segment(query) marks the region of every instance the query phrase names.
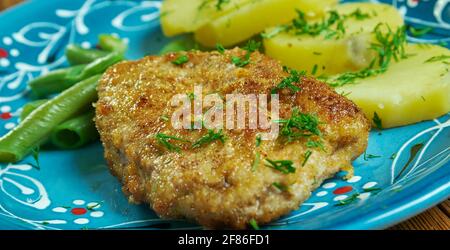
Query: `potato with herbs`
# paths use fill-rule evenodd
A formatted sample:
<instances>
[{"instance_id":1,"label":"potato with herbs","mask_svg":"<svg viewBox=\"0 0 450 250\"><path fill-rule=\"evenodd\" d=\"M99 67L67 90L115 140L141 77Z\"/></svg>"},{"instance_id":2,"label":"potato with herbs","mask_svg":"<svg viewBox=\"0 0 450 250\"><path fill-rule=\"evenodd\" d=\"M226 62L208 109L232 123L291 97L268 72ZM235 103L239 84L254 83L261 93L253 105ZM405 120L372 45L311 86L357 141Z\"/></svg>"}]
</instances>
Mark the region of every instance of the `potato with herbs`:
<instances>
[{"instance_id":1,"label":"potato with herbs","mask_svg":"<svg viewBox=\"0 0 450 250\"><path fill-rule=\"evenodd\" d=\"M161 11L161 26L163 31L166 36L172 36L184 33L192 32L196 30L200 27L214 19L226 14L243 5L252 0L230 0L226 1L206 0L166 0L162 2Z\"/></svg>"},{"instance_id":2,"label":"potato with herbs","mask_svg":"<svg viewBox=\"0 0 450 250\"><path fill-rule=\"evenodd\" d=\"M367 117L373 119L375 112L380 119L379 124L384 128L400 126L414 123L435 118L450 112L450 50L440 46L419 44L417 45L406 45L405 50L406 59L402 59L397 62L393 60L388 67L386 72L361 79L354 79L354 82L336 88L337 93L342 93L357 104L365 113Z\"/></svg>"},{"instance_id":3,"label":"potato with herbs","mask_svg":"<svg viewBox=\"0 0 450 250\"><path fill-rule=\"evenodd\" d=\"M188 1L184 0L164 0L161 10L161 24L165 35L170 36L190 32L195 32L196 39L203 45L213 47L218 43L228 46L234 45L247 39L261 32L266 28L275 25L287 22L294 18L296 14L295 9L299 9L307 13L309 17L322 16L326 10L338 3L338 0L325 0L321 1L311 0L192 0Z\"/></svg>"},{"instance_id":4,"label":"potato with herbs","mask_svg":"<svg viewBox=\"0 0 450 250\"><path fill-rule=\"evenodd\" d=\"M264 46L267 55L279 60L285 65L300 70L305 70L316 75L330 75L363 69L369 65L376 54L370 47L375 38L373 34L374 29L381 23L388 25L393 32L404 24L402 17L394 7L384 4L362 3L350 3L339 5L324 18L308 20L303 12L299 12L297 17L290 24L269 28L264 34ZM388 28L383 28L382 33L388 32Z\"/></svg>"},{"instance_id":5,"label":"potato with herbs","mask_svg":"<svg viewBox=\"0 0 450 250\"><path fill-rule=\"evenodd\" d=\"M219 43L225 46L231 46L244 41L261 32L268 27L288 22L296 16L296 9L302 10L310 16L322 16L325 11L337 3L337 0L314 1L310 0L262 0L256 1L254 0L210 22L199 28L195 33L195 39L201 44L208 47L212 47ZM320 11L315 13L312 11Z\"/></svg>"}]
</instances>

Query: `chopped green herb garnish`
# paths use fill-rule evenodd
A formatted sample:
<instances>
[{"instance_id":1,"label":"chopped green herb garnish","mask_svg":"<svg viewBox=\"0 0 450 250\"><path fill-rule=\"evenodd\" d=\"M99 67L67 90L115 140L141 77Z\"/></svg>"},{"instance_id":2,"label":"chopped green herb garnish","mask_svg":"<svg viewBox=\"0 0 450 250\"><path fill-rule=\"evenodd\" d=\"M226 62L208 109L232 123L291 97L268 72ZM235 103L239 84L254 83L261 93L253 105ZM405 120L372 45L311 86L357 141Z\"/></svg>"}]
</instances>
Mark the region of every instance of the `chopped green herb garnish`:
<instances>
[{"instance_id":1,"label":"chopped green herb garnish","mask_svg":"<svg viewBox=\"0 0 450 250\"><path fill-rule=\"evenodd\" d=\"M198 9L199 11L203 9L210 1L211 0L204 0L198 7Z\"/></svg>"},{"instance_id":2,"label":"chopped green herb garnish","mask_svg":"<svg viewBox=\"0 0 450 250\"><path fill-rule=\"evenodd\" d=\"M318 69L318 65L316 64L315 64L312 69L311 74L314 75L316 74Z\"/></svg>"},{"instance_id":3,"label":"chopped green herb garnish","mask_svg":"<svg viewBox=\"0 0 450 250\"><path fill-rule=\"evenodd\" d=\"M378 130L382 130L383 129L382 125L382 121L380 117L378 116L377 112L374 112L374 114L373 121L375 125Z\"/></svg>"},{"instance_id":4,"label":"chopped green herb garnish","mask_svg":"<svg viewBox=\"0 0 450 250\"><path fill-rule=\"evenodd\" d=\"M417 37L421 37L433 31L433 29L432 27L416 28L412 26L409 26L409 32L410 32L412 36Z\"/></svg>"},{"instance_id":5,"label":"chopped green herb garnish","mask_svg":"<svg viewBox=\"0 0 450 250\"><path fill-rule=\"evenodd\" d=\"M339 75L331 79L324 79L331 87L337 87L349 84L353 84L357 80L385 73L392 59L396 61L406 58L412 55L407 55L404 48L406 41L406 30L405 25L394 32L387 24L386 26L389 31L385 34L380 29L384 26L380 24L376 26L373 32L375 35L377 41L371 45L371 49L375 51L378 54L378 58L372 61L368 67L358 72L347 72Z\"/></svg>"},{"instance_id":6,"label":"chopped green herb garnish","mask_svg":"<svg viewBox=\"0 0 450 250\"><path fill-rule=\"evenodd\" d=\"M235 65L239 67L244 67L250 63L250 60L248 56L248 59L246 55L246 59L241 58L239 57L233 56L231 60L231 62Z\"/></svg>"},{"instance_id":7,"label":"chopped green herb garnish","mask_svg":"<svg viewBox=\"0 0 450 250\"><path fill-rule=\"evenodd\" d=\"M249 222L249 224L254 230L258 230L260 229L255 219L251 219Z\"/></svg>"},{"instance_id":8,"label":"chopped green herb garnish","mask_svg":"<svg viewBox=\"0 0 450 250\"><path fill-rule=\"evenodd\" d=\"M174 61L171 62L176 65L181 65L188 62L189 61L189 57L186 55L182 55L178 56Z\"/></svg>"},{"instance_id":9,"label":"chopped green herb garnish","mask_svg":"<svg viewBox=\"0 0 450 250\"><path fill-rule=\"evenodd\" d=\"M261 135L257 135L256 138L256 147L259 147L261 145L261 141L262 141Z\"/></svg>"},{"instance_id":10,"label":"chopped green herb garnish","mask_svg":"<svg viewBox=\"0 0 450 250\"><path fill-rule=\"evenodd\" d=\"M352 17L356 19L357 20L362 20L370 18L370 15L366 13L363 13L358 7L358 9L346 16L348 17Z\"/></svg>"},{"instance_id":11,"label":"chopped green herb garnish","mask_svg":"<svg viewBox=\"0 0 450 250\"><path fill-rule=\"evenodd\" d=\"M276 182L272 183L273 186L279 190L283 192L288 190L288 187L278 182Z\"/></svg>"},{"instance_id":12,"label":"chopped green herb garnish","mask_svg":"<svg viewBox=\"0 0 450 250\"><path fill-rule=\"evenodd\" d=\"M257 168L259 164L260 158L260 153L258 152L256 152L254 161L252 167L252 172L256 171Z\"/></svg>"},{"instance_id":13,"label":"chopped green herb garnish","mask_svg":"<svg viewBox=\"0 0 450 250\"><path fill-rule=\"evenodd\" d=\"M196 97L194 93L188 93L188 97L190 100L194 100Z\"/></svg>"},{"instance_id":14,"label":"chopped green herb garnish","mask_svg":"<svg viewBox=\"0 0 450 250\"><path fill-rule=\"evenodd\" d=\"M373 187L371 188L364 188L363 191L365 192L377 194L378 193L381 191L381 188L377 188Z\"/></svg>"},{"instance_id":15,"label":"chopped green herb garnish","mask_svg":"<svg viewBox=\"0 0 450 250\"><path fill-rule=\"evenodd\" d=\"M223 45L219 44L216 44L216 48L219 53L223 54L225 51L225 47L224 49Z\"/></svg>"},{"instance_id":16,"label":"chopped green herb garnish","mask_svg":"<svg viewBox=\"0 0 450 250\"><path fill-rule=\"evenodd\" d=\"M343 206L351 204L357 201L359 196L359 193L356 193L347 198L343 200L338 201L338 203L334 205L337 206Z\"/></svg>"},{"instance_id":17,"label":"chopped green herb garnish","mask_svg":"<svg viewBox=\"0 0 450 250\"><path fill-rule=\"evenodd\" d=\"M335 11L328 11L328 18L324 19L320 22L316 22L312 23L308 22L307 18L305 13L299 10L297 10L298 17L289 24L287 25L281 25L270 31L270 33L266 33L262 34L262 38L270 38L275 36L280 33L285 32L292 32L296 35L307 35L314 36L323 35L327 39L335 38L338 39L345 34L345 27L344 23L347 19L352 18L358 20L362 20L370 17L370 15L362 12L359 8L355 11L347 15L341 15Z\"/></svg>"},{"instance_id":18,"label":"chopped green herb garnish","mask_svg":"<svg viewBox=\"0 0 450 250\"><path fill-rule=\"evenodd\" d=\"M266 164L266 166L272 168L281 172L284 174L295 173L296 169L293 165L293 162L289 160L280 160L274 161L269 159L265 159L268 164Z\"/></svg>"},{"instance_id":19,"label":"chopped green herb garnish","mask_svg":"<svg viewBox=\"0 0 450 250\"><path fill-rule=\"evenodd\" d=\"M156 136L157 141L162 145L164 146L170 151L180 152L181 150L181 148L169 142L169 140L174 140L182 142L186 142L189 143L190 141L177 137L168 135L162 133L158 133Z\"/></svg>"},{"instance_id":20,"label":"chopped green herb garnish","mask_svg":"<svg viewBox=\"0 0 450 250\"><path fill-rule=\"evenodd\" d=\"M169 117L165 115L163 115L159 118L164 121L169 121Z\"/></svg>"},{"instance_id":21,"label":"chopped green herb garnish","mask_svg":"<svg viewBox=\"0 0 450 250\"><path fill-rule=\"evenodd\" d=\"M324 152L325 150L323 144L321 140L316 141L309 139L308 140L306 144L307 147L310 148L319 148L323 150Z\"/></svg>"},{"instance_id":22,"label":"chopped green herb garnish","mask_svg":"<svg viewBox=\"0 0 450 250\"><path fill-rule=\"evenodd\" d=\"M366 153L368 152L364 152L364 160L367 161L368 161L369 159L380 158L382 157L378 155L368 154Z\"/></svg>"},{"instance_id":23,"label":"chopped green herb garnish","mask_svg":"<svg viewBox=\"0 0 450 250\"><path fill-rule=\"evenodd\" d=\"M229 3L231 1L229 0L217 0L217 2L215 6L218 11L222 10L222 5L225 4Z\"/></svg>"},{"instance_id":24,"label":"chopped green herb garnish","mask_svg":"<svg viewBox=\"0 0 450 250\"><path fill-rule=\"evenodd\" d=\"M305 166L308 160L312 154L312 151L311 150L307 150L305 153L304 158L302 165L303 166Z\"/></svg>"},{"instance_id":25,"label":"chopped green herb garnish","mask_svg":"<svg viewBox=\"0 0 450 250\"><path fill-rule=\"evenodd\" d=\"M283 32L289 29L289 26L287 25L279 25L273 29L268 33L263 33L262 32L261 37L267 39L274 37L278 34Z\"/></svg>"},{"instance_id":26,"label":"chopped green herb garnish","mask_svg":"<svg viewBox=\"0 0 450 250\"><path fill-rule=\"evenodd\" d=\"M319 126L320 122L317 116L312 114L301 113L297 108L294 108L291 116L289 119L285 119L274 121L278 123L283 124L283 128L281 130L281 135L287 138L288 143L300 138L310 137L314 135L321 136L321 131L319 130Z\"/></svg>"},{"instance_id":27,"label":"chopped green herb garnish","mask_svg":"<svg viewBox=\"0 0 450 250\"><path fill-rule=\"evenodd\" d=\"M94 209L99 207L100 205L100 203L95 203L97 204L89 205L87 206L87 210L94 210Z\"/></svg>"},{"instance_id":28,"label":"chopped green herb garnish","mask_svg":"<svg viewBox=\"0 0 450 250\"><path fill-rule=\"evenodd\" d=\"M387 24L388 33L384 34L381 29L384 25L380 24L376 26L373 32L376 35L377 43L372 44L371 49L378 53L378 63L381 68L387 68L392 58L397 61L401 58L405 58L405 51L404 46L406 42L406 30L405 26L402 27L393 32Z\"/></svg>"},{"instance_id":29,"label":"chopped green herb garnish","mask_svg":"<svg viewBox=\"0 0 450 250\"><path fill-rule=\"evenodd\" d=\"M322 55L322 53L318 52L313 52L314 55Z\"/></svg>"},{"instance_id":30,"label":"chopped green herb garnish","mask_svg":"<svg viewBox=\"0 0 450 250\"><path fill-rule=\"evenodd\" d=\"M435 62L442 61L449 59L450 59L450 55L441 55L439 56L434 56L425 61L425 63Z\"/></svg>"},{"instance_id":31,"label":"chopped green herb garnish","mask_svg":"<svg viewBox=\"0 0 450 250\"><path fill-rule=\"evenodd\" d=\"M291 75L287 77L282 80L271 92L272 94L276 94L279 90L287 88L291 90L294 93L298 92L302 89L301 88L295 85L294 84L294 83L301 84L301 78L307 73L304 71L298 71L293 69L289 69L286 67L283 69Z\"/></svg>"},{"instance_id":32,"label":"chopped green herb garnish","mask_svg":"<svg viewBox=\"0 0 450 250\"><path fill-rule=\"evenodd\" d=\"M392 160L396 158L397 154L398 153L393 153L390 158L391 160L392 158Z\"/></svg>"},{"instance_id":33,"label":"chopped green herb garnish","mask_svg":"<svg viewBox=\"0 0 450 250\"><path fill-rule=\"evenodd\" d=\"M206 144L210 143L217 140L221 141L223 144L225 141L225 135L224 135L222 130L219 130L217 133L212 130L208 130L208 133L195 142L193 143L192 148L198 148L203 145Z\"/></svg>"},{"instance_id":34,"label":"chopped green herb garnish","mask_svg":"<svg viewBox=\"0 0 450 250\"><path fill-rule=\"evenodd\" d=\"M250 63L250 58L251 54L260 48L261 44L261 42L257 42L254 40L249 40L245 46L242 48L247 51L244 57L239 57L233 56L231 60L231 62L235 65L239 67L244 67Z\"/></svg>"},{"instance_id":35,"label":"chopped green herb garnish","mask_svg":"<svg viewBox=\"0 0 450 250\"><path fill-rule=\"evenodd\" d=\"M348 72L341 74L337 77L333 79L328 79L326 78L322 79L332 87L337 87L342 86L348 84L353 84L358 79L363 79L372 76L378 75L383 73L386 72L387 68L379 69L370 68L366 68L358 72Z\"/></svg>"}]
</instances>

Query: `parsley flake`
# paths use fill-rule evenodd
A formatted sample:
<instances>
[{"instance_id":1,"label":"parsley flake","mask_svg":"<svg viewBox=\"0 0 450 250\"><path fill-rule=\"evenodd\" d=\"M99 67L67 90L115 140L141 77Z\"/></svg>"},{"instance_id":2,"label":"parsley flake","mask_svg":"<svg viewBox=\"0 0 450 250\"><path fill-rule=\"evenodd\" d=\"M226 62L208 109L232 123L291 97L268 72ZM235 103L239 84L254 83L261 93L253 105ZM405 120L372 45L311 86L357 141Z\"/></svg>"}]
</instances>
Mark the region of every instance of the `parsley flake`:
<instances>
[{"instance_id":1,"label":"parsley flake","mask_svg":"<svg viewBox=\"0 0 450 250\"><path fill-rule=\"evenodd\" d=\"M288 187L278 182L274 182L273 184L272 182L272 186L273 186L278 189L278 190L283 192L288 190Z\"/></svg>"},{"instance_id":2,"label":"parsley flake","mask_svg":"<svg viewBox=\"0 0 450 250\"><path fill-rule=\"evenodd\" d=\"M256 171L257 168L259 164L260 158L260 153L258 152L256 152L254 161L252 167L252 172Z\"/></svg>"},{"instance_id":3,"label":"parsley flake","mask_svg":"<svg viewBox=\"0 0 450 250\"><path fill-rule=\"evenodd\" d=\"M258 230L260 229L255 219L251 219L249 222L249 224L254 230Z\"/></svg>"},{"instance_id":4,"label":"parsley flake","mask_svg":"<svg viewBox=\"0 0 450 250\"><path fill-rule=\"evenodd\" d=\"M300 84L301 82L301 78L306 75L306 71L299 71L292 69L285 68L283 69L291 75L287 77L282 80L271 92L272 94L276 94L279 90L287 88L289 89L294 93L298 93L301 89L301 88L293 84L295 83Z\"/></svg>"},{"instance_id":5,"label":"parsley flake","mask_svg":"<svg viewBox=\"0 0 450 250\"><path fill-rule=\"evenodd\" d=\"M432 27L416 28L412 26L409 26L409 29L408 29L412 36L417 37L421 37L433 31L433 29Z\"/></svg>"},{"instance_id":6,"label":"parsley flake","mask_svg":"<svg viewBox=\"0 0 450 250\"><path fill-rule=\"evenodd\" d=\"M179 56L174 60L171 62L175 65L178 65L179 66L184 64L188 62L189 61L189 57L186 55L181 55Z\"/></svg>"},{"instance_id":7,"label":"parsley flake","mask_svg":"<svg viewBox=\"0 0 450 250\"><path fill-rule=\"evenodd\" d=\"M305 153L304 158L304 162L303 160L302 166L305 166L308 160L312 154L312 151L311 150L307 150Z\"/></svg>"},{"instance_id":8,"label":"parsley flake","mask_svg":"<svg viewBox=\"0 0 450 250\"><path fill-rule=\"evenodd\" d=\"M377 113L378 112L374 112L374 114L373 121L375 125L378 130L382 130L383 126L382 125L382 121L381 119Z\"/></svg>"},{"instance_id":9,"label":"parsley flake","mask_svg":"<svg viewBox=\"0 0 450 250\"><path fill-rule=\"evenodd\" d=\"M214 130L208 130L208 133L195 142L193 143L192 148L198 148L205 144L211 143L214 141L218 140L224 143L226 138L225 139L225 135L223 133L222 129L217 132L214 132Z\"/></svg>"},{"instance_id":10,"label":"parsley flake","mask_svg":"<svg viewBox=\"0 0 450 250\"><path fill-rule=\"evenodd\" d=\"M276 161L268 159L265 159L268 164L266 164L266 166L272 168L281 172L284 174L295 173L296 169L293 165L293 162L289 160L276 160Z\"/></svg>"},{"instance_id":11,"label":"parsley flake","mask_svg":"<svg viewBox=\"0 0 450 250\"><path fill-rule=\"evenodd\" d=\"M158 142L159 143L165 147L170 151L174 151L179 153L181 150L181 148L169 142L169 140L175 140L177 141L189 143L190 141L177 137L164 134L165 133L158 133L156 136L156 138Z\"/></svg>"},{"instance_id":12,"label":"parsley flake","mask_svg":"<svg viewBox=\"0 0 450 250\"><path fill-rule=\"evenodd\" d=\"M225 50L226 49L222 46L224 45L218 44L216 44L216 48L217 50L220 54L224 54Z\"/></svg>"},{"instance_id":13,"label":"parsley flake","mask_svg":"<svg viewBox=\"0 0 450 250\"><path fill-rule=\"evenodd\" d=\"M321 132L319 128L320 121L316 115L312 114L301 113L297 108L294 108L292 113L291 118L274 121L278 123L283 124L281 131L281 135L287 138L287 141L290 142L300 138L310 137L314 135L317 136L321 136Z\"/></svg>"},{"instance_id":14,"label":"parsley flake","mask_svg":"<svg viewBox=\"0 0 450 250\"><path fill-rule=\"evenodd\" d=\"M240 57L232 56L231 62L238 67L244 67L250 63L250 58L251 54L257 50L261 47L261 42L257 42L253 40L249 40L245 46L242 48L247 51L245 55L246 56Z\"/></svg>"},{"instance_id":15,"label":"parsley flake","mask_svg":"<svg viewBox=\"0 0 450 250\"><path fill-rule=\"evenodd\" d=\"M425 63L429 63L434 62L443 61L449 59L450 59L450 55L441 55L437 56L434 56L425 61Z\"/></svg>"},{"instance_id":16,"label":"parsley flake","mask_svg":"<svg viewBox=\"0 0 450 250\"><path fill-rule=\"evenodd\" d=\"M369 159L380 158L382 157L378 155L368 154L366 153L368 152L364 152L364 157L363 157L365 161L368 161Z\"/></svg>"},{"instance_id":17,"label":"parsley flake","mask_svg":"<svg viewBox=\"0 0 450 250\"><path fill-rule=\"evenodd\" d=\"M216 4L215 6L218 11L221 11L222 9L222 5L226 4L230 2L230 0L217 0Z\"/></svg>"}]
</instances>

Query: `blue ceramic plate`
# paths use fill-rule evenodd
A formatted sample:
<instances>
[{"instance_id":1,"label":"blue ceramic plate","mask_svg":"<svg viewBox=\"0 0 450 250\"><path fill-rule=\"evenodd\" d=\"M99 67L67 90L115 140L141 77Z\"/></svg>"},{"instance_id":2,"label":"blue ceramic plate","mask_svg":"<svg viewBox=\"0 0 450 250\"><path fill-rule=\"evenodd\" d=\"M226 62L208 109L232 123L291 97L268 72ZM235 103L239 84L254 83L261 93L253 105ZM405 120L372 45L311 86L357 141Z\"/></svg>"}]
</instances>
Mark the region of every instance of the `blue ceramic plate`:
<instances>
[{"instance_id":1,"label":"blue ceramic plate","mask_svg":"<svg viewBox=\"0 0 450 250\"><path fill-rule=\"evenodd\" d=\"M265 227L269 229L381 229L402 221L446 199L450 194L450 114L437 119L413 125L371 133L367 153L382 157L366 159L360 157L354 163L356 176L345 182L340 174L327 181L297 210ZM98 33L115 33L129 43L128 57L134 59L157 52L168 40L162 35L159 25L159 1L46 0L28 2L0 14L0 136L15 127L23 104L28 101L26 84L30 79L67 64L63 55L64 47L69 43L77 43L85 47L95 47ZM107 171L100 142L79 150L69 151L45 151L40 154L40 170L33 167L34 160L30 157L17 164L0 165L0 229L42 229L155 228L201 228L196 225L185 222L160 219L146 206L129 205L118 183ZM404 13L408 22L418 25L427 25L435 28L433 34L421 39L409 38L414 42L430 42L435 43L450 42L450 5L448 1L388 0ZM352 197L354 202L346 206L336 206L339 200ZM373 192L363 192L369 188Z\"/></svg>"}]
</instances>

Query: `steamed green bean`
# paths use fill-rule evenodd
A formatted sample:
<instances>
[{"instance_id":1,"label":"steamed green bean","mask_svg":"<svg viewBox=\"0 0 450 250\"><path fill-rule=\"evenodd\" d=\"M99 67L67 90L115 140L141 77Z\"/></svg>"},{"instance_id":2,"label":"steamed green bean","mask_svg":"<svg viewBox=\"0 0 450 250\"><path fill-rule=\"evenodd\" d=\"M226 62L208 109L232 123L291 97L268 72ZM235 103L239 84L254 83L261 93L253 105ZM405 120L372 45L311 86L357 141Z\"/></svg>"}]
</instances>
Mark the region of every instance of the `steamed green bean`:
<instances>
[{"instance_id":1,"label":"steamed green bean","mask_svg":"<svg viewBox=\"0 0 450 250\"><path fill-rule=\"evenodd\" d=\"M23 106L22 111L20 115L20 119L21 121L25 120L26 117L36 109L43 104L49 100L47 99L43 99L34 101L28 103Z\"/></svg>"},{"instance_id":2,"label":"steamed green bean","mask_svg":"<svg viewBox=\"0 0 450 250\"><path fill-rule=\"evenodd\" d=\"M103 34L99 35L99 47L103 50L111 52L117 52L124 55L127 49L127 46L120 38L113 36L109 34Z\"/></svg>"},{"instance_id":3,"label":"steamed green bean","mask_svg":"<svg viewBox=\"0 0 450 250\"><path fill-rule=\"evenodd\" d=\"M52 130L81 110L95 102L97 98L96 86L101 75L96 75L74 85L54 98L43 104L35 110L14 129L0 138L0 162L16 162L22 159L44 140L49 136Z\"/></svg>"},{"instance_id":4,"label":"steamed green bean","mask_svg":"<svg viewBox=\"0 0 450 250\"><path fill-rule=\"evenodd\" d=\"M49 142L54 146L63 149L69 149L78 148L96 140L98 138L98 134L93 120L94 116L94 111L92 107L87 107L89 111L84 110L80 110L80 114L73 115L75 116L59 125L53 130L50 137L50 141L46 141L41 144L46 144ZM48 101L47 99L39 100L27 103L23 108L20 117L22 121L33 111Z\"/></svg>"},{"instance_id":5,"label":"steamed green bean","mask_svg":"<svg viewBox=\"0 0 450 250\"><path fill-rule=\"evenodd\" d=\"M79 65L71 67L65 69L61 69L53 71L48 74L34 79L28 83L31 90L32 96L39 98L43 97L60 92L68 88L74 84L94 75L103 73L108 67L122 60L123 56L118 53L111 53L103 57L97 59L90 63L86 65Z\"/></svg>"},{"instance_id":6,"label":"steamed green bean","mask_svg":"<svg viewBox=\"0 0 450 250\"><path fill-rule=\"evenodd\" d=\"M104 57L97 59L93 62L87 65L86 66L79 76L80 80L81 80L96 74L101 74L105 71L111 66L124 59L123 54L117 52L113 52Z\"/></svg>"},{"instance_id":7,"label":"steamed green bean","mask_svg":"<svg viewBox=\"0 0 450 250\"><path fill-rule=\"evenodd\" d=\"M68 120L57 126L52 132L50 138L50 142L54 145L60 148L65 149L71 149L78 148L92 142L96 140L99 136L97 131L93 120L96 112L92 111Z\"/></svg>"},{"instance_id":8,"label":"steamed green bean","mask_svg":"<svg viewBox=\"0 0 450 250\"><path fill-rule=\"evenodd\" d=\"M85 49L77 45L71 44L66 47L65 54L67 59L71 66L72 65L87 64L99 58L106 56L110 52L106 51L102 51L97 49Z\"/></svg>"},{"instance_id":9,"label":"steamed green bean","mask_svg":"<svg viewBox=\"0 0 450 250\"><path fill-rule=\"evenodd\" d=\"M52 71L47 74L43 76L38 77L30 81L28 84L31 90L32 95L37 98L43 97L47 95L59 92L69 87L80 80L77 78L87 65L78 65L67 68Z\"/></svg>"}]
</instances>

